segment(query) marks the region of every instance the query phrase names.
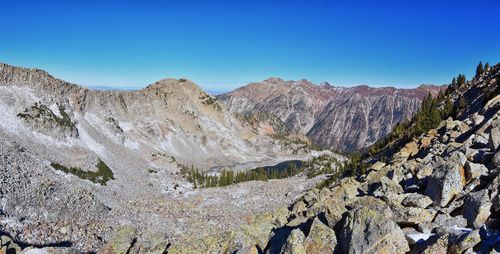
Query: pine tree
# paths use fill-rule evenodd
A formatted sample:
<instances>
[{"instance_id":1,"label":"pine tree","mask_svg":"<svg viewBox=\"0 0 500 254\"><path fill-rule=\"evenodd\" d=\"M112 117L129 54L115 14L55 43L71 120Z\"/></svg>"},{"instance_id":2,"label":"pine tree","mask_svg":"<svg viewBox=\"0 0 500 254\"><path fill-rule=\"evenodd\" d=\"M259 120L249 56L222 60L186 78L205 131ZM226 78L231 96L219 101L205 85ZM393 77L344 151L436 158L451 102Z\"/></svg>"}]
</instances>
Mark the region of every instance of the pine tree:
<instances>
[{"instance_id":1,"label":"pine tree","mask_svg":"<svg viewBox=\"0 0 500 254\"><path fill-rule=\"evenodd\" d=\"M482 75L484 71L482 62L480 62L477 67L476 70L476 77Z\"/></svg>"},{"instance_id":2,"label":"pine tree","mask_svg":"<svg viewBox=\"0 0 500 254\"><path fill-rule=\"evenodd\" d=\"M490 67L489 63L486 63L484 67L485 72L486 71L490 69Z\"/></svg>"}]
</instances>

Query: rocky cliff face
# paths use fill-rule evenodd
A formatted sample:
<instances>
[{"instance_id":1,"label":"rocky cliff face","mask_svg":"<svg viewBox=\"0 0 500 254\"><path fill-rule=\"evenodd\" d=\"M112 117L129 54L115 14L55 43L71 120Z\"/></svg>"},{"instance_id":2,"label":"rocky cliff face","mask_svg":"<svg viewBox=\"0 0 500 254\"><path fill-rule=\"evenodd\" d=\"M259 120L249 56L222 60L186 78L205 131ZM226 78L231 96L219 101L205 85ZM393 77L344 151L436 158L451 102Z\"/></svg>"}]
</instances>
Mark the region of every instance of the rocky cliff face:
<instances>
[{"instance_id":1,"label":"rocky cliff face","mask_svg":"<svg viewBox=\"0 0 500 254\"><path fill-rule=\"evenodd\" d=\"M218 96L218 100L222 103L232 112L244 115L264 114L275 117L281 120L281 124L277 124L274 132L299 133L306 135L314 143L321 146L346 151L350 151L368 146L388 134L397 123L410 117L419 109L421 101L429 92L435 96L442 87L430 86L423 86L413 89L373 88L362 86L347 88L333 87L326 83L315 85L306 80L292 81L284 81L280 79L272 78L259 83L252 83L229 93Z\"/></svg>"}]
</instances>

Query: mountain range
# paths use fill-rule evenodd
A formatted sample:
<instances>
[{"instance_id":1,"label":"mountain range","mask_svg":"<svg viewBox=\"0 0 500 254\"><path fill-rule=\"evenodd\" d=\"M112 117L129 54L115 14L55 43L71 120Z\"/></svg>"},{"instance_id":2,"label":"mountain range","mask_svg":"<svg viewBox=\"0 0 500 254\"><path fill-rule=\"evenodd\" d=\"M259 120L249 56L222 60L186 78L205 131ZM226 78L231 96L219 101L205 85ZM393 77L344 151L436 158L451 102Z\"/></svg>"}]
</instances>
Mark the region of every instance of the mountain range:
<instances>
[{"instance_id":1,"label":"mountain range","mask_svg":"<svg viewBox=\"0 0 500 254\"><path fill-rule=\"evenodd\" d=\"M422 85L413 89L399 89L392 87L371 88L367 86L345 87L335 87L325 83L316 85L304 79L296 81L287 81L277 78L270 78L262 82L252 83L225 94L217 96L218 100L231 112L238 114L245 119L259 119L252 122L254 126L265 125L270 127L263 133L288 135L293 133L305 135L313 144L326 148L331 148L341 151L352 151L361 149L374 143L388 134L396 124L411 117L419 108L422 100L430 94L436 96L444 86Z\"/></svg>"}]
</instances>

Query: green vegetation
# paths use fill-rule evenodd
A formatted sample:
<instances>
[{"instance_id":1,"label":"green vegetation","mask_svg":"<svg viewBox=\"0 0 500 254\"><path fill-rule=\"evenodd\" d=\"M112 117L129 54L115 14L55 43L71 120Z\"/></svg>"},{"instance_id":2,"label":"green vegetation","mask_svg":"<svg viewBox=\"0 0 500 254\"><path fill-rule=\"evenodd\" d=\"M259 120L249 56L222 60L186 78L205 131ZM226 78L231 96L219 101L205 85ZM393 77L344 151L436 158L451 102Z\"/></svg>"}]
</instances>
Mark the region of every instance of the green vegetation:
<instances>
[{"instance_id":1,"label":"green vegetation","mask_svg":"<svg viewBox=\"0 0 500 254\"><path fill-rule=\"evenodd\" d=\"M476 70L476 76L479 76L483 74L484 70L482 62L480 62L477 67Z\"/></svg>"},{"instance_id":2,"label":"green vegetation","mask_svg":"<svg viewBox=\"0 0 500 254\"><path fill-rule=\"evenodd\" d=\"M287 167L283 169L270 167L262 167L245 171L237 172L236 174L231 170L223 170L217 175L210 175L201 171L193 166L189 166L178 164L181 173L188 181L194 185L194 188L198 188L221 187L244 182L257 180L258 181L266 181L269 179L281 179L296 175L304 171L295 163L289 163Z\"/></svg>"},{"instance_id":3,"label":"green vegetation","mask_svg":"<svg viewBox=\"0 0 500 254\"><path fill-rule=\"evenodd\" d=\"M99 185L105 186L109 180L113 180L115 179L112 171L103 161L99 159L96 166L98 170L96 172L90 171L85 171L75 167L69 167L69 168L57 163L51 163L51 165L54 169L77 176L82 179L86 180L90 180L91 182L101 184Z\"/></svg>"},{"instance_id":4,"label":"green vegetation","mask_svg":"<svg viewBox=\"0 0 500 254\"><path fill-rule=\"evenodd\" d=\"M31 119L45 119L56 122L60 126L65 127L69 127L73 131L78 131L74 123L73 123L68 115L64 110L63 106L58 105L59 113L61 117L56 116L46 105L36 102L34 105L29 108L26 108L23 113L18 113L17 116L26 120Z\"/></svg>"},{"instance_id":5,"label":"green vegetation","mask_svg":"<svg viewBox=\"0 0 500 254\"><path fill-rule=\"evenodd\" d=\"M203 101L202 102L203 104L209 106L207 105L212 105L217 111L221 111L222 110L221 106L217 103L217 99L212 96L211 96L208 94L203 92L201 96L198 98Z\"/></svg>"}]
</instances>

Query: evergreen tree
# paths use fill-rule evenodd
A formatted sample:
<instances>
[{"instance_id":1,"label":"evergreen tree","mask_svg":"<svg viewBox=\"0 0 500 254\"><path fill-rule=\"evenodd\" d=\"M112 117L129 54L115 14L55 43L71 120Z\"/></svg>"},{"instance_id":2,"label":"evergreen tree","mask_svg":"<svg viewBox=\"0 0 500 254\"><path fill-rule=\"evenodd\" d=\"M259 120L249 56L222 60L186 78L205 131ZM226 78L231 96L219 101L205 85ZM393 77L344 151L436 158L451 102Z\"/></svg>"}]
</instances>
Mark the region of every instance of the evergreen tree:
<instances>
[{"instance_id":1,"label":"evergreen tree","mask_svg":"<svg viewBox=\"0 0 500 254\"><path fill-rule=\"evenodd\" d=\"M490 69L490 67L489 63L486 63L484 67L485 72L486 71Z\"/></svg>"},{"instance_id":2,"label":"evergreen tree","mask_svg":"<svg viewBox=\"0 0 500 254\"><path fill-rule=\"evenodd\" d=\"M484 71L482 62L480 62L477 67L476 70L476 77L482 75Z\"/></svg>"}]
</instances>

